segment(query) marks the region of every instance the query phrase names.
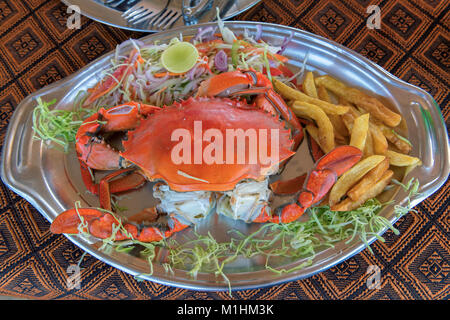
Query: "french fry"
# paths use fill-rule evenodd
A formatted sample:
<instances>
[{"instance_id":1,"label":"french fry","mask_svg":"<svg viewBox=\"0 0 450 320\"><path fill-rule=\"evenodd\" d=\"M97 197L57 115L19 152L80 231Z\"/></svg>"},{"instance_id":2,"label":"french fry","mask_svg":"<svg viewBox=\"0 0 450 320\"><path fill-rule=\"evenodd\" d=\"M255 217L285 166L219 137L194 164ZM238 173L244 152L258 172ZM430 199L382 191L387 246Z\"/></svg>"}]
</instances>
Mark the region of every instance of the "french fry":
<instances>
[{"instance_id":1,"label":"french fry","mask_svg":"<svg viewBox=\"0 0 450 320\"><path fill-rule=\"evenodd\" d=\"M305 93L309 96L314 98L318 98L318 96L316 86L314 80L314 76L312 72L307 72L303 83L302 86L303 89Z\"/></svg>"},{"instance_id":2,"label":"french fry","mask_svg":"<svg viewBox=\"0 0 450 320\"><path fill-rule=\"evenodd\" d=\"M369 130L372 137L373 145L373 151L375 154L379 154L384 155L386 152L388 148L388 144L387 140L385 136L379 127L371 122L369 124Z\"/></svg>"},{"instance_id":3,"label":"french fry","mask_svg":"<svg viewBox=\"0 0 450 320\"><path fill-rule=\"evenodd\" d=\"M358 200L373 184L380 180L385 171L389 170L389 159L387 158L380 162L377 166L371 170L355 185L347 192L349 198L354 201Z\"/></svg>"},{"instance_id":4,"label":"french fry","mask_svg":"<svg viewBox=\"0 0 450 320\"><path fill-rule=\"evenodd\" d=\"M297 116L302 117L310 118L316 122L318 129L318 139L317 141L325 153L329 152L335 148L334 131L333 126L331 122L323 110L319 107L315 105L302 102L303 101L295 101L292 106L293 111Z\"/></svg>"},{"instance_id":5,"label":"french fry","mask_svg":"<svg viewBox=\"0 0 450 320\"><path fill-rule=\"evenodd\" d=\"M369 122L369 132L367 135L365 142L367 145L363 151L365 151L365 156L376 154L385 154L388 148L388 144L386 138L379 127L370 121ZM352 132L353 124L356 118L359 117L360 113L356 108L350 106L349 112L346 114L341 116L345 125L350 132Z\"/></svg>"},{"instance_id":6,"label":"french fry","mask_svg":"<svg viewBox=\"0 0 450 320\"><path fill-rule=\"evenodd\" d=\"M341 118L348 131L349 132L351 133L353 128L353 124L356 117L350 112L347 113L341 116Z\"/></svg>"},{"instance_id":7,"label":"french fry","mask_svg":"<svg viewBox=\"0 0 450 320\"><path fill-rule=\"evenodd\" d=\"M410 143L404 138L402 137L391 128L388 127L383 124L379 125L378 125L380 129L388 141L392 143L399 151L405 154L407 154L411 151L412 147Z\"/></svg>"},{"instance_id":8,"label":"french fry","mask_svg":"<svg viewBox=\"0 0 450 320\"><path fill-rule=\"evenodd\" d=\"M336 145L349 145L348 138L340 134L336 129L336 126L335 128L333 122L330 118L330 120L332 123L334 128L334 132Z\"/></svg>"},{"instance_id":9,"label":"french fry","mask_svg":"<svg viewBox=\"0 0 450 320\"><path fill-rule=\"evenodd\" d=\"M320 148L324 151L324 147L320 145L319 134L319 129L315 126L311 124L309 124L305 126L305 128L308 133L312 138L313 139L318 143Z\"/></svg>"},{"instance_id":10,"label":"french fry","mask_svg":"<svg viewBox=\"0 0 450 320\"><path fill-rule=\"evenodd\" d=\"M349 112L348 110L347 114L341 116L346 116L349 121L350 119L352 123L357 117L358 117L362 115L362 113L357 110L358 109L351 105L348 105L349 109ZM340 100L342 100L341 98Z\"/></svg>"},{"instance_id":11,"label":"french fry","mask_svg":"<svg viewBox=\"0 0 450 320\"><path fill-rule=\"evenodd\" d=\"M367 135L370 134L369 129L369 120L370 116L367 112L366 114L360 116L356 118L353 122L350 141L350 145L359 148L362 152L364 149L365 143Z\"/></svg>"},{"instance_id":12,"label":"french fry","mask_svg":"<svg viewBox=\"0 0 450 320\"><path fill-rule=\"evenodd\" d=\"M358 117L359 113L357 110L352 107L351 107L349 112L346 114L341 116L342 120L349 132L352 132L353 128L353 124L356 117ZM372 134L367 134L363 151L364 156L363 157L365 158L375 154L374 151L374 146Z\"/></svg>"},{"instance_id":13,"label":"french fry","mask_svg":"<svg viewBox=\"0 0 450 320\"><path fill-rule=\"evenodd\" d=\"M317 85L317 92L318 98L329 103L332 103L331 99L327 90L323 85L319 85L318 87Z\"/></svg>"},{"instance_id":14,"label":"french fry","mask_svg":"<svg viewBox=\"0 0 450 320\"><path fill-rule=\"evenodd\" d=\"M350 107L350 111L347 113L341 116L341 120L342 119L344 124L349 132L352 132L353 128L353 125L354 121L360 114L354 107ZM374 149L374 144L372 134L367 133L364 148L363 150L364 158L375 154ZM370 130L370 125L369 128Z\"/></svg>"},{"instance_id":15,"label":"french fry","mask_svg":"<svg viewBox=\"0 0 450 320\"><path fill-rule=\"evenodd\" d=\"M350 198L347 198L335 204L329 207L333 211L350 211L352 206L353 202Z\"/></svg>"},{"instance_id":16,"label":"french fry","mask_svg":"<svg viewBox=\"0 0 450 320\"><path fill-rule=\"evenodd\" d=\"M338 179L330 191L330 195L329 202L331 206L339 202L341 199L353 185L357 183L364 175L375 167L387 157L380 155L374 155L364 159L359 162L346 172L340 177Z\"/></svg>"},{"instance_id":17,"label":"french fry","mask_svg":"<svg viewBox=\"0 0 450 320\"><path fill-rule=\"evenodd\" d=\"M353 210L359 207L363 204L368 200L377 196L382 193L391 180L393 175L393 170L386 170L383 174L380 180L375 183L371 184L369 188L366 188L364 193L360 197L355 200L348 198L336 204L331 206L331 211L348 211Z\"/></svg>"},{"instance_id":18,"label":"french fry","mask_svg":"<svg viewBox=\"0 0 450 320\"><path fill-rule=\"evenodd\" d=\"M368 134L366 138L366 141L365 146L363 152L363 158L365 158L371 156L375 154L374 149L373 137L372 134Z\"/></svg>"},{"instance_id":19,"label":"french fry","mask_svg":"<svg viewBox=\"0 0 450 320\"><path fill-rule=\"evenodd\" d=\"M347 106L351 106L351 103L346 99L342 96L338 96L338 103L341 105Z\"/></svg>"},{"instance_id":20,"label":"french fry","mask_svg":"<svg viewBox=\"0 0 450 320\"><path fill-rule=\"evenodd\" d=\"M331 103L315 98L309 96L298 90L292 88L277 79L274 79L274 88L284 99L300 101L315 105L321 108L327 114L337 114L335 115L345 114L349 109L347 106L335 105Z\"/></svg>"},{"instance_id":21,"label":"french fry","mask_svg":"<svg viewBox=\"0 0 450 320\"><path fill-rule=\"evenodd\" d=\"M396 166L402 166L400 167L407 166L412 166L416 165L421 164L421 160L418 158L403 154L390 150L386 151L386 155L389 159L391 165Z\"/></svg>"},{"instance_id":22,"label":"french fry","mask_svg":"<svg viewBox=\"0 0 450 320\"><path fill-rule=\"evenodd\" d=\"M337 133L339 133L340 136L347 137L350 135L340 115L328 115L330 120L332 123Z\"/></svg>"},{"instance_id":23,"label":"french fry","mask_svg":"<svg viewBox=\"0 0 450 320\"><path fill-rule=\"evenodd\" d=\"M345 125L342 120L340 115L328 114L328 116L335 130L335 136L336 142L338 142L341 144L346 144L348 143L346 137L348 137L349 133ZM317 88L317 92L318 98L322 100L327 102L332 103L331 99L327 90L324 86L318 86Z\"/></svg>"},{"instance_id":24,"label":"french fry","mask_svg":"<svg viewBox=\"0 0 450 320\"><path fill-rule=\"evenodd\" d=\"M347 86L341 82L327 75L315 78L316 85L322 85L337 95L346 99L350 102L365 110L388 126L393 127L397 126L401 121L401 116L388 108L380 101L377 99L368 95L360 90Z\"/></svg>"},{"instance_id":25,"label":"french fry","mask_svg":"<svg viewBox=\"0 0 450 320\"><path fill-rule=\"evenodd\" d=\"M355 107L351 105L349 105L349 112L355 117L357 117L363 114L363 113L362 113ZM363 112L365 113L367 112Z\"/></svg>"}]
</instances>

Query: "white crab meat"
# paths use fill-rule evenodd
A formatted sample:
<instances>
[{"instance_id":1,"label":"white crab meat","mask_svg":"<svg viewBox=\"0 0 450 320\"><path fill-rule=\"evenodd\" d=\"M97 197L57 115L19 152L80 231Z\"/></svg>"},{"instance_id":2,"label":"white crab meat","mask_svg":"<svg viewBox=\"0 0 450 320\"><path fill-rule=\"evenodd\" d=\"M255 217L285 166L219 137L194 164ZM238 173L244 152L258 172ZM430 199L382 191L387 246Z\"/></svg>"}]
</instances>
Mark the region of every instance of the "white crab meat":
<instances>
[{"instance_id":1,"label":"white crab meat","mask_svg":"<svg viewBox=\"0 0 450 320\"><path fill-rule=\"evenodd\" d=\"M249 223L261 214L262 210L265 209L269 215L270 213L269 200L272 194L268 184L268 179L261 181L257 181L249 180L238 183L233 190L225 192L222 195L218 200L216 212L234 219L239 219Z\"/></svg>"},{"instance_id":2,"label":"white crab meat","mask_svg":"<svg viewBox=\"0 0 450 320\"><path fill-rule=\"evenodd\" d=\"M161 201L157 209L177 218L181 223L190 225L198 223L209 215L215 206L215 196L213 192L207 191L175 192L177 191L170 190L169 186L164 184L155 184L154 189L153 196Z\"/></svg>"}]
</instances>

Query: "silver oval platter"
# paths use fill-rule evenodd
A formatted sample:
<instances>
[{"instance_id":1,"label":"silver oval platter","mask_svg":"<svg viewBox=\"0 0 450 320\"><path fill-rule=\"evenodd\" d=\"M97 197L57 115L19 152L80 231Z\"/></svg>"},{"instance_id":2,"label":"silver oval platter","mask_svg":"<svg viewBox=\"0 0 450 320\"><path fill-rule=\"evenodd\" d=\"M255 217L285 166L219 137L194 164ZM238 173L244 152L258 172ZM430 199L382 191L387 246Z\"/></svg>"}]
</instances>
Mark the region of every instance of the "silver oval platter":
<instances>
[{"instance_id":1,"label":"silver oval platter","mask_svg":"<svg viewBox=\"0 0 450 320\"><path fill-rule=\"evenodd\" d=\"M307 69L320 74L330 74L350 85L376 95L402 115L408 131L407 135L413 146L412 155L421 158L423 165L414 169L404 180L415 177L420 181L419 195L412 202L413 207L439 189L449 176L449 147L446 127L438 106L431 96L423 90L398 79L367 59L340 45L310 33L284 26L261 23L264 40L274 45L281 44L284 38L293 33L292 40L284 53L289 59L290 68L300 68L307 54ZM16 109L11 119L3 146L1 175L5 184L32 204L51 223L59 213L74 206L75 201L80 201L82 206L98 206L98 198L87 193L82 181L74 149L66 154L55 148L49 148L39 140L33 139L32 114L38 96L47 102L56 98L55 108L70 109L78 92L91 87L101 79L101 72L110 66L112 52L96 60L70 76L46 87L25 98ZM110 252L100 251L98 241L77 235L66 235L73 243L102 261L132 275L163 284L196 290L228 290L230 284L233 289L252 289L305 278L325 270L353 256L365 248L365 244L356 238L348 244L344 241L317 253L312 264L289 273L276 273L264 268L265 259L240 259L225 267L224 271L229 279L229 283L219 276L209 273L201 272L193 279L186 270L173 269L173 273L167 271L163 266L164 253L156 255L153 265L153 272L150 276L148 261L138 256L114 251ZM235 229L247 234L255 230L254 224L247 224L229 220L212 213L198 229L199 233L210 232L218 241L227 240L227 230ZM141 41L148 43L158 40L167 41L174 37L196 35L199 26L178 28L144 37ZM132 193L132 198L124 200L124 206L135 208L150 206L151 183ZM249 22L227 22L226 26L238 34L243 34L245 29L254 34L259 23ZM277 270L294 268L305 262L305 258L293 261L280 260L279 264L274 266ZM398 188L388 196L397 204L405 205L407 194ZM394 224L397 219L393 204L385 207L380 214ZM308 154L307 143L303 142L297 154ZM313 160L305 160L303 165L311 167ZM373 236L367 239L369 244L375 241L377 237ZM189 235L193 230L189 229L182 232ZM213 24L201 24L202 28Z\"/></svg>"},{"instance_id":2,"label":"silver oval platter","mask_svg":"<svg viewBox=\"0 0 450 320\"><path fill-rule=\"evenodd\" d=\"M115 27L132 31L147 32L157 32L162 31L162 28L157 28L156 25L147 23L137 23L130 18L128 22L124 15L125 11L130 17L134 17L131 13L126 11L139 2L136 0L131 0L127 1L119 0L62 0L62 2L68 6L77 6L81 14L96 21ZM223 5L222 11L224 11L222 19L229 19L249 9L258 3L260 0L229 0L218 2ZM159 0L155 1L148 1L149 8L161 13L167 2L169 5L164 12L177 12L181 13L181 6L182 0L178 0L164 1ZM198 23L206 23L214 20L215 16L215 10L211 9L198 19ZM178 19L172 19L173 23L167 24L167 28L176 28L184 25L183 18L177 14ZM214 0L211 8L216 5Z\"/></svg>"}]
</instances>

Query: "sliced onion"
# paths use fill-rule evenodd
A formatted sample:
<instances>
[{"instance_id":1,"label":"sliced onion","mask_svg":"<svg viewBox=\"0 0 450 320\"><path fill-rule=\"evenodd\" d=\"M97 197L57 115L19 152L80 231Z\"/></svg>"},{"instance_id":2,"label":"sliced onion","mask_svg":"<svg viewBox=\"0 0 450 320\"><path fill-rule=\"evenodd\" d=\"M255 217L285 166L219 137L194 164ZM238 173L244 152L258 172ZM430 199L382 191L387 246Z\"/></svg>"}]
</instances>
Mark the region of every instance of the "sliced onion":
<instances>
[{"instance_id":1,"label":"sliced onion","mask_svg":"<svg viewBox=\"0 0 450 320\"><path fill-rule=\"evenodd\" d=\"M202 42L203 40L203 38L206 34L211 33L209 37L210 38L214 35L215 31L218 28L216 27L214 28L211 26L204 29L200 28L199 29L197 35L195 36L193 40L194 40ZM209 38L205 38L206 42L208 39Z\"/></svg>"},{"instance_id":2,"label":"sliced onion","mask_svg":"<svg viewBox=\"0 0 450 320\"><path fill-rule=\"evenodd\" d=\"M276 53L280 54L283 53L290 41L292 40L293 36L293 32L291 32L289 36L290 37L285 37L281 45L281 49Z\"/></svg>"},{"instance_id":3,"label":"sliced onion","mask_svg":"<svg viewBox=\"0 0 450 320\"><path fill-rule=\"evenodd\" d=\"M262 27L259 23L256 27L256 32L254 40L257 41L259 41L261 39L262 33Z\"/></svg>"},{"instance_id":4,"label":"sliced onion","mask_svg":"<svg viewBox=\"0 0 450 320\"><path fill-rule=\"evenodd\" d=\"M279 64L273 60L269 59L269 66L272 67L276 67L274 68L278 67Z\"/></svg>"},{"instance_id":5,"label":"sliced onion","mask_svg":"<svg viewBox=\"0 0 450 320\"><path fill-rule=\"evenodd\" d=\"M196 72L198 68L198 63L186 73L186 77L190 80L192 81L196 75Z\"/></svg>"},{"instance_id":6,"label":"sliced onion","mask_svg":"<svg viewBox=\"0 0 450 320\"><path fill-rule=\"evenodd\" d=\"M116 58L123 53L119 52L125 47L131 44L134 48L138 49L144 46L144 44L142 41L134 39L129 39L116 46Z\"/></svg>"},{"instance_id":7,"label":"sliced onion","mask_svg":"<svg viewBox=\"0 0 450 320\"><path fill-rule=\"evenodd\" d=\"M228 57L224 50L221 50L215 55L214 60L214 64L217 70L218 70L222 72L227 72L228 70Z\"/></svg>"}]
</instances>

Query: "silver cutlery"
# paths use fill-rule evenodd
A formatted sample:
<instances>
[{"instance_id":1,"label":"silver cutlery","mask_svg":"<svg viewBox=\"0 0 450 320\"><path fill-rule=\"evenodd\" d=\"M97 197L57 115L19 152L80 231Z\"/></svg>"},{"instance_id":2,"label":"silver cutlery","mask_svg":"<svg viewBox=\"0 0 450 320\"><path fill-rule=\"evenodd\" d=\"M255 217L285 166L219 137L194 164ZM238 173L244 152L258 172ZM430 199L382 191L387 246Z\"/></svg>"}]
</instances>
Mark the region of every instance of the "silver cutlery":
<instances>
[{"instance_id":1,"label":"silver cutlery","mask_svg":"<svg viewBox=\"0 0 450 320\"><path fill-rule=\"evenodd\" d=\"M165 30L172 27L178 20L182 16L181 9L171 4L172 0L142 0L137 3L125 11L122 16L130 25L144 27L150 30Z\"/></svg>"}]
</instances>

